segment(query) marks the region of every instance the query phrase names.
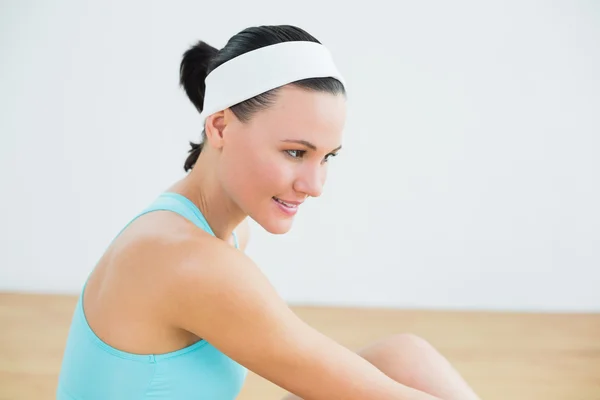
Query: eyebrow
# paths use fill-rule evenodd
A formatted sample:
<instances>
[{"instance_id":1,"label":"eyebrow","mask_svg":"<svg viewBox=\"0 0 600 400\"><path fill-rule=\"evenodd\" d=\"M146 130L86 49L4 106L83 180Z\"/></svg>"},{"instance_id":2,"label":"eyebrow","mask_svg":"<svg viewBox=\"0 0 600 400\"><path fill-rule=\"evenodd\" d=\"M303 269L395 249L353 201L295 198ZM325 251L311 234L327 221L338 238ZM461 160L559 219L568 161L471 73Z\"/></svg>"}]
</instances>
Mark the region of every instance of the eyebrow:
<instances>
[{"instance_id":1,"label":"eyebrow","mask_svg":"<svg viewBox=\"0 0 600 400\"><path fill-rule=\"evenodd\" d=\"M282 142L295 143L303 145L313 150L313 151L317 151L317 147L313 144L312 143L305 140L298 140L288 139L286 140L282 140ZM338 151L343 147L341 145L331 151L332 153Z\"/></svg>"}]
</instances>

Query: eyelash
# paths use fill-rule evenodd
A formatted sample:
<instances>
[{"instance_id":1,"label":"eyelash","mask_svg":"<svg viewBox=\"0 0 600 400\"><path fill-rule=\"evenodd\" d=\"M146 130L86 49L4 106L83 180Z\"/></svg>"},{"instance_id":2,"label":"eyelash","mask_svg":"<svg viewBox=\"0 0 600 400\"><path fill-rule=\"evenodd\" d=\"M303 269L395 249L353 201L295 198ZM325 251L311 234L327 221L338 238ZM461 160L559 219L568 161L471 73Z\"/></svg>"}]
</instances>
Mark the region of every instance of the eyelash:
<instances>
[{"instance_id":1,"label":"eyelash","mask_svg":"<svg viewBox=\"0 0 600 400\"><path fill-rule=\"evenodd\" d=\"M306 152L306 150L285 150L285 151L291 158L296 159L302 158L302 157ZM330 157L334 157L338 155L337 153L329 153L326 157L324 161L324 162L328 162L328 158ZM290 153L292 152L301 153L301 156L294 156L291 154Z\"/></svg>"}]
</instances>

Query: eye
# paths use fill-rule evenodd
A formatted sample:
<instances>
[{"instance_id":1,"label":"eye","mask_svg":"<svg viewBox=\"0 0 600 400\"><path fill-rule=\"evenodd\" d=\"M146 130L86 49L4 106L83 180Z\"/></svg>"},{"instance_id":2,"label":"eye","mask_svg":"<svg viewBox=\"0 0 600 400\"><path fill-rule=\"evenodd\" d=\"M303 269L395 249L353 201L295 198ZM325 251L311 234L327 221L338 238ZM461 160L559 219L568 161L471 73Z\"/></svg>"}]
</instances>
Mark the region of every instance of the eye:
<instances>
[{"instance_id":1,"label":"eye","mask_svg":"<svg viewBox=\"0 0 600 400\"><path fill-rule=\"evenodd\" d=\"M293 158L302 158L306 152L306 150L286 150L285 152Z\"/></svg>"}]
</instances>

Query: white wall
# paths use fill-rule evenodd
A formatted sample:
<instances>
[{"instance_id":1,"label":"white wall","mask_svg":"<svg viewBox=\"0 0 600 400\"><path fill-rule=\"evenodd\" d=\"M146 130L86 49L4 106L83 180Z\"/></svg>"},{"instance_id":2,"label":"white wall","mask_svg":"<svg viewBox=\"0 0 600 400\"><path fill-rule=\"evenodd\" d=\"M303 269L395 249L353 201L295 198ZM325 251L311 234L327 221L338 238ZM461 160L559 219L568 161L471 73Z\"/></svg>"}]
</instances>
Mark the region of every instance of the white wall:
<instances>
[{"instance_id":1,"label":"white wall","mask_svg":"<svg viewBox=\"0 0 600 400\"><path fill-rule=\"evenodd\" d=\"M221 48L230 36L249 25L291 23L306 28L329 47L350 84L349 117L343 155L333 160L325 195L306 204L288 236L271 236L255 225L249 251L287 301L298 303L371 306L487 309L600 311L600 164L600 7L593 2L408 2L374 1L363 3L305 1L301 4L266 0L228 2L100 1L12 1L2 1L0 16L0 174L2 190L0 200L0 290L77 293L98 257L125 222L180 176L189 141L199 138L198 115L177 85L179 60L184 50L199 38Z\"/></svg>"}]
</instances>

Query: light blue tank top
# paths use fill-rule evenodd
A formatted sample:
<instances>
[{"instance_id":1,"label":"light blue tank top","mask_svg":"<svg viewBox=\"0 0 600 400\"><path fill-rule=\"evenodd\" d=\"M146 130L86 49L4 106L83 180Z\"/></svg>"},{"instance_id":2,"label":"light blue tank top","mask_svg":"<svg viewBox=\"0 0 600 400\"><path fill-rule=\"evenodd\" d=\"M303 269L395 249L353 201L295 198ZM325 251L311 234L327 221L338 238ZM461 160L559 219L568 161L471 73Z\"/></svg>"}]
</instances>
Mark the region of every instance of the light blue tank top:
<instances>
[{"instance_id":1,"label":"light blue tank top","mask_svg":"<svg viewBox=\"0 0 600 400\"><path fill-rule=\"evenodd\" d=\"M88 324L82 307L83 291L82 291L73 316L64 354L57 389L57 400L112 400L171 399L232 400L236 398L240 391L247 375L247 369L237 363L203 340L185 348L170 353L141 355L128 353L112 347L104 342L93 332ZM168 210L179 214L214 236L214 233L198 208L187 198L175 193L163 193L147 208L126 225L121 232L134 220L140 216L153 211ZM238 247L237 238L234 233L235 246Z\"/></svg>"}]
</instances>

